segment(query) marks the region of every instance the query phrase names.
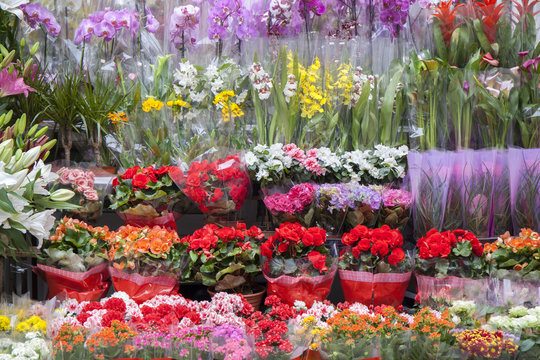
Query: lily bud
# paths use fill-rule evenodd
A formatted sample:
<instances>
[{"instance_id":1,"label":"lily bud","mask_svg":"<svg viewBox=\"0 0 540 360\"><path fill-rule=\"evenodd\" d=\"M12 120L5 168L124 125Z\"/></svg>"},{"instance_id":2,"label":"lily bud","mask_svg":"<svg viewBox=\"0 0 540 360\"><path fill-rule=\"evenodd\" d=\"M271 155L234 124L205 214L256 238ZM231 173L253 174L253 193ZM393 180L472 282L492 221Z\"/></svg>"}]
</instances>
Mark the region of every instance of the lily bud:
<instances>
[{"instance_id":1,"label":"lily bud","mask_svg":"<svg viewBox=\"0 0 540 360\"><path fill-rule=\"evenodd\" d=\"M32 47L30 51L30 56L34 56L37 52L39 48L39 42L36 42Z\"/></svg>"},{"instance_id":2,"label":"lily bud","mask_svg":"<svg viewBox=\"0 0 540 360\"><path fill-rule=\"evenodd\" d=\"M15 54L15 50L12 50L3 60L0 64L0 69L2 69L6 67L7 65L11 63L14 58Z\"/></svg>"},{"instance_id":3,"label":"lily bud","mask_svg":"<svg viewBox=\"0 0 540 360\"><path fill-rule=\"evenodd\" d=\"M24 153L21 160L22 162L22 167L25 168L29 167L37 161L41 152L41 148L39 147L35 147Z\"/></svg>"},{"instance_id":4,"label":"lily bud","mask_svg":"<svg viewBox=\"0 0 540 360\"><path fill-rule=\"evenodd\" d=\"M46 126L42 128L38 131L37 132L34 137L37 138L39 138L47 132L48 128L47 126Z\"/></svg>"},{"instance_id":5,"label":"lily bud","mask_svg":"<svg viewBox=\"0 0 540 360\"><path fill-rule=\"evenodd\" d=\"M67 201L74 197L75 193L73 191L66 189L59 189L50 194L50 199L53 201L58 201L62 202Z\"/></svg>"},{"instance_id":6,"label":"lily bud","mask_svg":"<svg viewBox=\"0 0 540 360\"><path fill-rule=\"evenodd\" d=\"M26 63L23 72L23 77L25 78L29 76L33 70L33 63L34 61L31 57Z\"/></svg>"},{"instance_id":7,"label":"lily bud","mask_svg":"<svg viewBox=\"0 0 540 360\"><path fill-rule=\"evenodd\" d=\"M37 130L38 128L38 124L37 124L33 126L28 130L27 136L28 138L32 136Z\"/></svg>"}]
</instances>

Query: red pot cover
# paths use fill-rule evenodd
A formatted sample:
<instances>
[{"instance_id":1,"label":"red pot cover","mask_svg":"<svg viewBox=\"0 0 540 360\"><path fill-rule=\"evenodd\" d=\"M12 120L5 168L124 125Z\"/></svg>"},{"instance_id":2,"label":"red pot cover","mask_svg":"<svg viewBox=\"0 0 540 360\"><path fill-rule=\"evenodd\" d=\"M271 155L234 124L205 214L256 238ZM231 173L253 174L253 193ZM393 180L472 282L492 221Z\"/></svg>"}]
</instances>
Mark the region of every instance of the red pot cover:
<instances>
[{"instance_id":1,"label":"red pot cover","mask_svg":"<svg viewBox=\"0 0 540 360\"><path fill-rule=\"evenodd\" d=\"M321 301L325 300L330 290L336 271L334 267L328 274L314 277L293 277L285 275L280 276L277 278L271 278L264 274L265 277L268 282L267 296L275 295L281 298L286 303L293 306L295 301L299 300L304 302L309 309L315 301Z\"/></svg>"},{"instance_id":2,"label":"red pot cover","mask_svg":"<svg viewBox=\"0 0 540 360\"><path fill-rule=\"evenodd\" d=\"M415 274L417 282L417 300L420 302L433 298L438 298L452 300L470 299L473 300L482 300L487 294L488 289L486 281L482 279L472 279L450 276L443 278L438 278Z\"/></svg>"},{"instance_id":3,"label":"red pot cover","mask_svg":"<svg viewBox=\"0 0 540 360\"><path fill-rule=\"evenodd\" d=\"M64 298L72 298L78 301L88 301L99 300L105 296L110 286L108 281L109 277L108 264L103 264L95 267L83 273L67 271L39 264L33 270L38 274L47 282L48 288L47 299L55 297Z\"/></svg>"},{"instance_id":4,"label":"red pot cover","mask_svg":"<svg viewBox=\"0 0 540 360\"><path fill-rule=\"evenodd\" d=\"M412 272L402 273L383 273L375 274L366 272L339 270L339 276L346 301L351 303L358 302L367 306L372 305L385 305L398 306L402 304L405 294Z\"/></svg>"},{"instance_id":5,"label":"red pot cover","mask_svg":"<svg viewBox=\"0 0 540 360\"><path fill-rule=\"evenodd\" d=\"M135 215L122 213L123 212L117 212L121 219L128 225L143 227L147 226L152 227L157 225L163 227L167 228L171 230L177 231L176 220L180 218L181 214L174 212L169 212L165 215L158 217L152 218L144 216Z\"/></svg>"},{"instance_id":6,"label":"red pot cover","mask_svg":"<svg viewBox=\"0 0 540 360\"><path fill-rule=\"evenodd\" d=\"M114 288L117 291L122 291L128 294L133 300L139 304L151 299L158 295L170 295L177 294L179 288L178 279L165 276L156 277L152 276L143 276L136 273L130 274L109 266L109 270Z\"/></svg>"}]
</instances>

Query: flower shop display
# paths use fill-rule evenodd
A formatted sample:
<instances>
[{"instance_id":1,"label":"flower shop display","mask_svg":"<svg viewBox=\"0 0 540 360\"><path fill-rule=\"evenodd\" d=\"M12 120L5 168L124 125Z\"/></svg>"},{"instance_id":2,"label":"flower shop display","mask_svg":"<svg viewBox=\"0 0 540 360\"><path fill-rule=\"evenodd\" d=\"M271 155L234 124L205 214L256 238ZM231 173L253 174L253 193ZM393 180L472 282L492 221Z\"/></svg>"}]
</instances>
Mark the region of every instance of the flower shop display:
<instances>
[{"instance_id":1,"label":"flower shop display","mask_svg":"<svg viewBox=\"0 0 540 360\"><path fill-rule=\"evenodd\" d=\"M185 176L174 177L173 179L187 197L194 201L205 216L208 222L213 222L222 223L228 221L230 214L240 209L246 199L250 185L250 180L244 165L239 155L231 155L213 161L205 160L192 162Z\"/></svg>"},{"instance_id":2,"label":"flower shop display","mask_svg":"<svg viewBox=\"0 0 540 360\"><path fill-rule=\"evenodd\" d=\"M43 263L37 265L36 270L46 281L48 288L48 298L63 297L73 298L82 301L98 300L106 294L110 286L107 259L107 244L108 238L111 234L107 227L93 227L77 219L65 217L57 224L55 234L45 241L41 249L44 258Z\"/></svg>"},{"instance_id":3,"label":"flower shop display","mask_svg":"<svg viewBox=\"0 0 540 360\"><path fill-rule=\"evenodd\" d=\"M129 225L121 226L116 232L111 233L108 239L108 257L112 264L108 268L115 291L123 291L130 295L136 302L143 302L159 294L164 295L177 294L179 275L187 264L187 258L186 245L182 243L176 232L159 226L149 227L136 227Z\"/></svg>"},{"instance_id":4,"label":"flower shop display","mask_svg":"<svg viewBox=\"0 0 540 360\"><path fill-rule=\"evenodd\" d=\"M403 237L398 230L393 230L386 225L375 229L369 229L365 226L359 224L349 232L344 234L341 241L346 248L341 251L338 263L338 272L346 301L351 303L358 302L367 305L389 305L396 306L401 305L412 273L413 264L411 256L407 256L403 249Z\"/></svg>"},{"instance_id":5,"label":"flower shop display","mask_svg":"<svg viewBox=\"0 0 540 360\"><path fill-rule=\"evenodd\" d=\"M415 264L415 274L418 288L417 301L422 302L440 301L444 302L453 299L473 299L478 303L488 303L488 281L484 278L487 274L488 265L483 256L483 246L473 233L460 229L452 231L440 232L433 228L426 235L417 241L417 258Z\"/></svg>"},{"instance_id":6,"label":"flower shop display","mask_svg":"<svg viewBox=\"0 0 540 360\"><path fill-rule=\"evenodd\" d=\"M288 222L297 222L308 228L313 224L315 216L314 199L315 201L316 188L310 183L295 184L287 193L275 192L276 188L267 189L263 190L264 196L263 202L272 215L272 221L275 227L283 223Z\"/></svg>"},{"instance_id":7,"label":"flower shop display","mask_svg":"<svg viewBox=\"0 0 540 360\"><path fill-rule=\"evenodd\" d=\"M538 292L540 288L540 266L538 250L540 243L540 235L530 229L522 229L519 235L512 238L508 232L502 235L493 243L485 244L484 251L486 255L486 259L490 261L491 269L490 274L492 278L492 284L496 289L495 293L499 304L504 305L510 304L517 305L528 303L538 306Z\"/></svg>"},{"instance_id":8,"label":"flower shop display","mask_svg":"<svg viewBox=\"0 0 540 360\"><path fill-rule=\"evenodd\" d=\"M102 204L98 192L95 188L95 175L91 170L86 171L78 168L67 168L63 167L55 172L59 175L58 184L62 188L66 188L75 192L75 196L69 201L80 207L67 213L67 216L84 221L97 221L101 215L102 211Z\"/></svg>"},{"instance_id":9,"label":"flower shop display","mask_svg":"<svg viewBox=\"0 0 540 360\"><path fill-rule=\"evenodd\" d=\"M208 224L192 234L181 239L182 244L186 244L190 262L181 277L185 280L201 280L203 285L208 286L210 292L229 292L241 294L258 310L264 294L264 288L257 284L257 276L261 274L259 243L264 237L262 231L254 226L247 230L245 224L239 223L234 227L224 227L220 228L214 224Z\"/></svg>"},{"instance_id":10,"label":"flower shop display","mask_svg":"<svg viewBox=\"0 0 540 360\"><path fill-rule=\"evenodd\" d=\"M275 234L271 236L261 245L262 267L263 274L268 282L268 296L273 295L281 297L286 304L293 305L296 300L304 301L309 307L314 301L321 301L325 299L329 292L336 270L335 258L332 256L331 249L325 246L326 240L326 231L318 227L305 228L300 223L282 223L275 231Z\"/></svg>"},{"instance_id":11,"label":"flower shop display","mask_svg":"<svg viewBox=\"0 0 540 360\"><path fill-rule=\"evenodd\" d=\"M189 200L175 184L178 179L185 178L179 167L165 166L158 168L151 166L144 168L136 166L130 168L113 180L113 192L111 196L111 209L116 210L125 223L134 226L152 226L156 225L163 226L176 230L176 221L183 213L182 209L188 206Z\"/></svg>"},{"instance_id":12,"label":"flower shop display","mask_svg":"<svg viewBox=\"0 0 540 360\"><path fill-rule=\"evenodd\" d=\"M369 227L375 227L377 223L378 218L382 200L381 195L379 190L370 186L364 186L354 181L345 185L348 198L348 206L349 206L346 218L346 224L348 229L351 229L362 224Z\"/></svg>"}]
</instances>

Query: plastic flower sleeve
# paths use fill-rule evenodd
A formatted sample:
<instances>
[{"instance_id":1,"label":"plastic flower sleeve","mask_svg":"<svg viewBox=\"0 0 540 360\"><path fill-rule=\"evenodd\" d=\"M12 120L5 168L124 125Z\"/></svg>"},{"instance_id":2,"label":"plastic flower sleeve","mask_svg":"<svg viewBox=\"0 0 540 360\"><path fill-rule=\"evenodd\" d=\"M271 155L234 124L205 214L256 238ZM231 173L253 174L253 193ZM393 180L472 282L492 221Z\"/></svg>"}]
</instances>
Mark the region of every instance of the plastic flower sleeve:
<instances>
[{"instance_id":1,"label":"plastic flower sleeve","mask_svg":"<svg viewBox=\"0 0 540 360\"><path fill-rule=\"evenodd\" d=\"M398 229L402 234L407 225L411 216L413 199L412 198L412 194L408 191L402 188L398 189L384 188L382 190L382 207L379 216L379 226L386 225L394 229Z\"/></svg>"},{"instance_id":2,"label":"plastic flower sleeve","mask_svg":"<svg viewBox=\"0 0 540 360\"><path fill-rule=\"evenodd\" d=\"M218 151L201 157L196 161L191 162L182 182L175 179L177 185L187 197L194 201L206 217L207 221L219 223L230 220L234 220L231 216L241 208L247 197L250 186L250 180L245 166L241 159L240 155L236 154L222 156Z\"/></svg>"},{"instance_id":3,"label":"plastic flower sleeve","mask_svg":"<svg viewBox=\"0 0 540 360\"><path fill-rule=\"evenodd\" d=\"M512 228L511 196L510 183L510 173L508 163L508 151L497 151L495 168L494 169L494 177L492 213L492 226L490 230L490 236L497 236Z\"/></svg>"},{"instance_id":4,"label":"plastic flower sleeve","mask_svg":"<svg viewBox=\"0 0 540 360\"><path fill-rule=\"evenodd\" d=\"M324 229L331 235L339 235L341 234L345 224L345 219L349 208L348 193L345 184L324 184L315 186L315 219L318 226Z\"/></svg>"},{"instance_id":5,"label":"plastic flower sleeve","mask_svg":"<svg viewBox=\"0 0 540 360\"><path fill-rule=\"evenodd\" d=\"M521 228L539 229L540 227L540 197L540 152L536 149L508 149L508 165L510 173L510 186L512 219L514 227L514 232L518 233Z\"/></svg>"},{"instance_id":6,"label":"plastic flower sleeve","mask_svg":"<svg viewBox=\"0 0 540 360\"><path fill-rule=\"evenodd\" d=\"M359 225L364 225L369 227L373 227L377 224L378 214L381 204L381 198L380 191L371 187L359 185L357 182L351 182L343 186L347 194L349 208L346 217L346 224L348 229L351 229Z\"/></svg>"}]
</instances>

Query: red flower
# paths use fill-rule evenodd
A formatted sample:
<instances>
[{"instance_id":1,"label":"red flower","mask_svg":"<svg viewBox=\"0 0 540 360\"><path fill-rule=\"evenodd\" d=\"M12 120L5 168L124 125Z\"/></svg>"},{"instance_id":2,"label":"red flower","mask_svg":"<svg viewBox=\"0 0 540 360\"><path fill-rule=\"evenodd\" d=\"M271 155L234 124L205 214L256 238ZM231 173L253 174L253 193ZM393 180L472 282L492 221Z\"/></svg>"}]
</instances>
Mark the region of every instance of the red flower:
<instances>
[{"instance_id":1,"label":"red flower","mask_svg":"<svg viewBox=\"0 0 540 360\"><path fill-rule=\"evenodd\" d=\"M147 176L150 180L151 181L155 183L157 182L157 178L155 170L152 166L150 166L143 169L142 168L142 173Z\"/></svg>"},{"instance_id":2,"label":"red flower","mask_svg":"<svg viewBox=\"0 0 540 360\"><path fill-rule=\"evenodd\" d=\"M224 240L231 240L235 238L236 234L236 230L233 228L227 227L223 227L225 228L218 229L216 233L218 237Z\"/></svg>"},{"instance_id":3,"label":"red flower","mask_svg":"<svg viewBox=\"0 0 540 360\"><path fill-rule=\"evenodd\" d=\"M222 190L220 188L216 188L214 191L214 193L211 199L212 202L217 202L221 200L224 194Z\"/></svg>"},{"instance_id":4,"label":"red flower","mask_svg":"<svg viewBox=\"0 0 540 360\"><path fill-rule=\"evenodd\" d=\"M435 6L435 12L433 16L438 18L440 23L441 30L446 46L449 46L453 32L462 24L460 23L455 24L456 15L456 11L464 5L462 4L457 5L452 8L453 1L452 0L442 1L439 5Z\"/></svg>"},{"instance_id":5,"label":"red flower","mask_svg":"<svg viewBox=\"0 0 540 360\"><path fill-rule=\"evenodd\" d=\"M367 251L369 250L371 246L371 242L367 239L362 239L358 244L357 246L359 250L363 251Z\"/></svg>"},{"instance_id":6,"label":"red flower","mask_svg":"<svg viewBox=\"0 0 540 360\"><path fill-rule=\"evenodd\" d=\"M183 185L185 181L185 177L181 169L177 167L170 167L169 170L169 175L174 182L178 185Z\"/></svg>"},{"instance_id":7,"label":"red flower","mask_svg":"<svg viewBox=\"0 0 540 360\"><path fill-rule=\"evenodd\" d=\"M112 310L103 315L101 322L101 326L104 327L110 327L113 320L116 320L122 323L126 322L125 321L124 315L122 313L118 311Z\"/></svg>"},{"instance_id":8,"label":"red flower","mask_svg":"<svg viewBox=\"0 0 540 360\"><path fill-rule=\"evenodd\" d=\"M273 253L271 249L273 246L273 244L269 244L269 242L267 241L262 244L261 245L260 249L261 255L268 258L272 258Z\"/></svg>"},{"instance_id":9,"label":"red flower","mask_svg":"<svg viewBox=\"0 0 540 360\"><path fill-rule=\"evenodd\" d=\"M493 58L491 54L488 52L487 54L483 56L482 60L486 62L495 67L496 67L499 65L499 61Z\"/></svg>"},{"instance_id":10,"label":"red flower","mask_svg":"<svg viewBox=\"0 0 540 360\"><path fill-rule=\"evenodd\" d=\"M114 310L123 313L125 313L126 309L126 305L124 301L122 299L118 298L111 298L109 299L103 303L103 309L110 310Z\"/></svg>"},{"instance_id":11,"label":"red flower","mask_svg":"<svg viewBox=\"0 0 540 360\"><path fill-rule=\"evenodd\" d=\"M382 241L381 241L374 243L371 249L372 254L376 256L380 256L382 257L386 256L389 252L389 249L388 244Z\"/></svg>"},{"instance_id":12,"label":"red flower","mask_svg":"<svg viewBox=\"0 0 540 360\"><path fill-rule=\"evenodd\" d=\"M307 229L302 238L302 240L305 246L319 246L323 245L326 241L326 231L323 229L316 227L312 227L308 229Z\"/></svg>"},{"instance_id":13,"label":"red flower","mask_svg":"<svg viewBox=\"0 0 540 360\"><path fill-rule=\"evenodd\" d=\"M354 246L355 244L358 240L358 236L355 236L352 232L350 233L345 233L342 238L342 243L347 246Z\"/></svg>"},{"instance_id":14,"label":"red flower","mask_svg":"<svg viewBox=\"0 0 540 360\"><path fill-rule=\"evenodd\" d=\"M288 240L296 243L300 242L301 239L306 230L304 227L297 223L291 223L288 222L280 224L280 227L276 231L276 235L284 239L284 240Z\"/></svg>"},{"instance_id":15,"label":"red flower","mask_svg":"<svg viewBox=\"0 0 540 360\"><path fill-rule=\"evenodd\" d=\"M359 225L357 226L351 230L350 234L357 238L362 238L367 237L369 233L369 229L365 226L363 225Z\"/></svg>"},{"instance_id":16,"label":"red flower","mask_svg":"<svg viewBox=\"0 0 540 360\"><path fill-rule=\"evenodd\" d=\"M322 255L320 252L316 251L312 251L308 254L308 258L312 263L315 268L316 269L320 270L321 273L328 271L328 269L326 265L326 255Z\"/></svg>"},{"instance_id":17,"label":"red flower","mask_svg":"<svg viewBox=\"0 0 540 360\"><path fill-rule=\"evenodd\" d=\"M112 182L112 186L115 187L119 185L119 183L118 178L114 178Z\"/></svg>"},{"instance_id":18,"label":"red flower","mask_svg":"<svg viewBox=\"0 0 540 360\"><path fill-rule=\"evenodd\" d=\"M121 179L127 180L129 179L133 179L135 175L141 169L139 166L135 166L135 167L127 169L121 177Z\"/></svg>"},{"instance_id":19,"label":"red flower","mask_svg":"<svg viewBox=\"0 0 540 360\"><path fill-rule=\"evenodd\" d=\"M193 187L199 187L201 183L201 180L198 174L191 174L187 177L186 182L186 186Z\"/></svg>"},{"instance_id":20,"label":"red flower","mask_svg":"<svg viewBox=\"0 0 540 360\"><path fill-rule=\"evenodd\" d=\"M147 185L150 180L147 176L141 173L137 173L133 178L132 183L133 188L146 189L148 188Z\"/></svg>"},{"instance_id":21,"label":"red flower","mask_svg":"<svg viewBox=\"0 0 540 360\"><path fill-rule=\"evenodd\" d=\"M397 248L393 249L391 254L389 255L388 260L389 264L391 265L395 265L399 263L404 260L405 256L405 255L404 251L400 248Z\"/></svg>"},{"instance_id":22,"label":"red flower","mask_svg":"<svg viewBox=\"0 0 540 360\"><path fill-rule=\"evenodd\" d=\"M288 242L283 242L279 244L278 249L279 252L282 253L286 252L288 250L289 244Z\"/></svg>"},{"instance_id":23,"label":"red flower","mask_svg":"<svg viewBox=\"0 0 540 360\"><path fill-rule=\"evenodd\" d=\"M174 167L168 166L162 166L162 167L156 170L155 169L155 174L161 176L165 174L169 173L170 169Z\"/></svg>"}]
</instances>

